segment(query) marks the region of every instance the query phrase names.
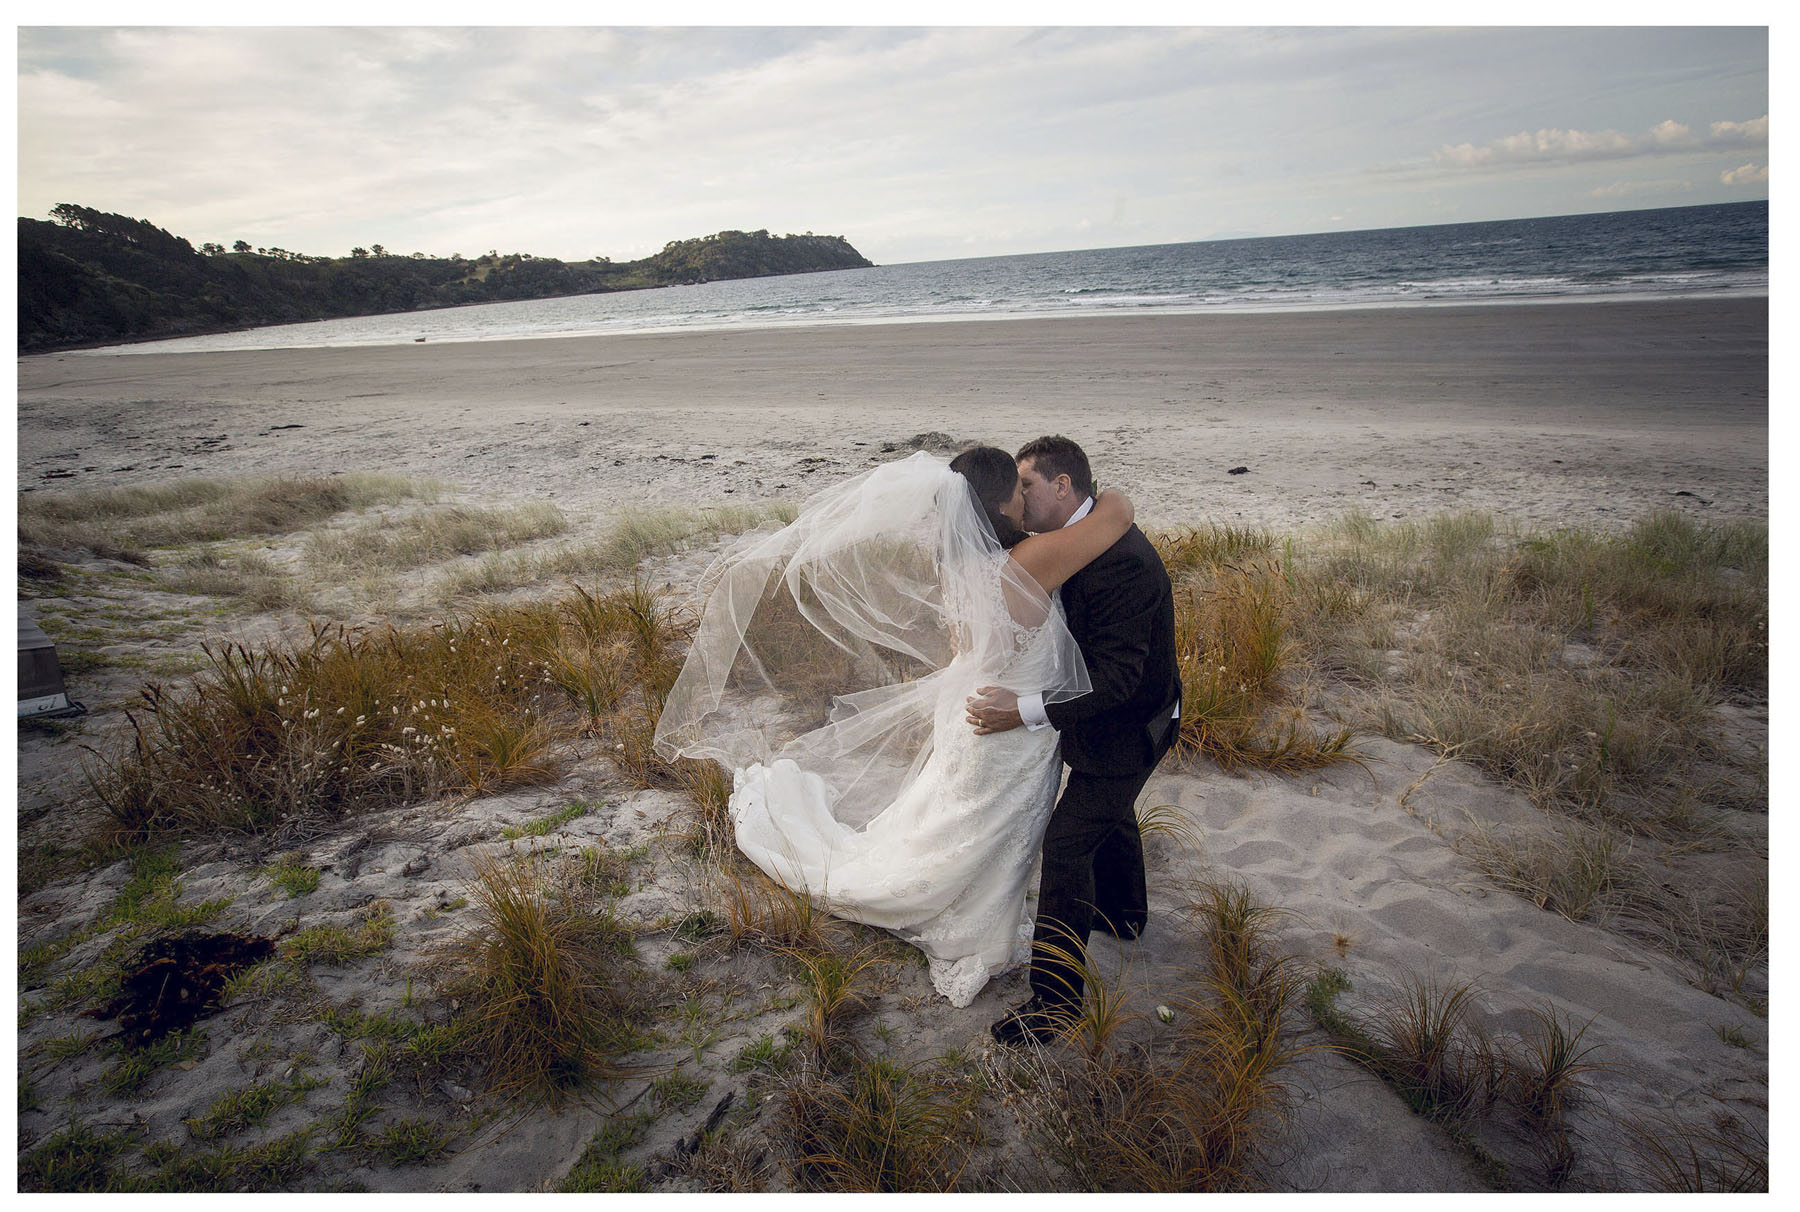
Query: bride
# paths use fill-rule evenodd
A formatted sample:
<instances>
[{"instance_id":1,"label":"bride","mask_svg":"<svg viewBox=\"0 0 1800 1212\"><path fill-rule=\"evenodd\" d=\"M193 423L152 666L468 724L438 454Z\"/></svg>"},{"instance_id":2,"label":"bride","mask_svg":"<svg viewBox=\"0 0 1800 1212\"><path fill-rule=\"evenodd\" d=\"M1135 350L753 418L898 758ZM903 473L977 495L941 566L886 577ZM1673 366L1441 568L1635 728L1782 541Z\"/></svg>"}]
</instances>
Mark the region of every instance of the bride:
<instances>
[{"instance_id":1,"label":"bride","mask_svg":"<svg viewBox=\"0 0 1800 1212\"><path fill-rule=\"evenodd\" d=\"M707 601L685 664L665 703L654 743L662 757L711 758L735 773L729 809L739 849L765 873L840 916L889 930L927 954L933 986L956 1006L967 1006L990 978L1030 958L1033 918L1026 900L1060 775L1055 729L1018 729L979 737L965 719L965 704L978 687L999 686L1058 702L1089 692L1088 674L1052 593L1124 534L1133 520L1132 502L1114 490L1101 493L1089 516L1056 532L1026 536L1019 476L1012 455L978 446L947 463L925 452L868 471L812 497L788 527L744 538L716 562L701 584Z\"/></svg>"}]
</instances>

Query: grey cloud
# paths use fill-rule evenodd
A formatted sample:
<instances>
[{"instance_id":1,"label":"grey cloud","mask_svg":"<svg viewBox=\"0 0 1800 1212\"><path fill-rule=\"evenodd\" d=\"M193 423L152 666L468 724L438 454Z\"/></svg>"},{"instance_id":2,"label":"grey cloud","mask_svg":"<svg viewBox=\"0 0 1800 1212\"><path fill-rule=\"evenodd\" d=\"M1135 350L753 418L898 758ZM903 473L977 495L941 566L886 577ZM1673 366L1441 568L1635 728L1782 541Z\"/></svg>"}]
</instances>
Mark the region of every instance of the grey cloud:
<instances>
[{"instance_id":1,"label":"grey cloud","mask_svg":"<svg viewBox=\"0 0 1800 1212\"><path fill-rule=\"evenodd\" d=\"M1748 143L1767 142L1767 114L1747 122L1713 122L1705 135L1696 134L1690 127L1669 118L1639 136L1612 130L1588 131L1552 128L1509 135L1478 145L1471 143L1441 146L1432 156L1437 167L1454 170L1499 168L1535 163L1565 163L1641 157L1742 146Z\"/></svg>"}]
</instances>

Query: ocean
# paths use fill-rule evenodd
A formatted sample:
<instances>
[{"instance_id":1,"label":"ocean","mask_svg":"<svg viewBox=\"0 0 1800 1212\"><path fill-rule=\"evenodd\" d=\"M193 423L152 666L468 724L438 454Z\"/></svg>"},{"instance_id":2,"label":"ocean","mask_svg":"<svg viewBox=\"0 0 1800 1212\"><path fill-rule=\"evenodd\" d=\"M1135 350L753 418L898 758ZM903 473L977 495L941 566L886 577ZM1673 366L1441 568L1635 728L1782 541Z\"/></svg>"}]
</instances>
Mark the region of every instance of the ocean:
<instances>
[{"instance_id":1,"label":"ocean","mask_svg":"<svg viewBox=\"0 0 1800 1212\"><path fill-rule=\"evenodd\" d=\"M963 259L342 319L94 349L92 355L458 342L605 334L1055 316L1338 309L1767 294L1769 276L1768 203L1755 202L1500 221Z\"/></svg>"}]
</instances>

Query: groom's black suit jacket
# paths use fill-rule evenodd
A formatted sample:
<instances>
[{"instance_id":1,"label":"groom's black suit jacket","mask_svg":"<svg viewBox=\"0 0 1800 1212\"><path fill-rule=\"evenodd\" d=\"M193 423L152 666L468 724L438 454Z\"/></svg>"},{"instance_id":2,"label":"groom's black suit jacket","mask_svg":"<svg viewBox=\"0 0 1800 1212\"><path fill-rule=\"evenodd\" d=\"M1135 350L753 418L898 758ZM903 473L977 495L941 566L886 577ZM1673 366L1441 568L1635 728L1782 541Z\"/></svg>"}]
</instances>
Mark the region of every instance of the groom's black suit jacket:
<instances>
[{"instance_id":1,"label":"groom's black suit jacket","mask_svg":"<svg viewBox=\"0 0 1800 1212\"><path fill-rule=\"evenodd\" d=\"M1046 705L1046 714L1060 734L1063 761L1074 770L1095 775L1122 776L1151 768L1163 751L1173 711L1181 696L1174 637L1174 614L1171 582L1159 555L1135 524L1119 541L1062 585L1061 598L1070 631L1080 647L1094 688L1090 693L1068 701Z\"/></svg>"}]
</instances>

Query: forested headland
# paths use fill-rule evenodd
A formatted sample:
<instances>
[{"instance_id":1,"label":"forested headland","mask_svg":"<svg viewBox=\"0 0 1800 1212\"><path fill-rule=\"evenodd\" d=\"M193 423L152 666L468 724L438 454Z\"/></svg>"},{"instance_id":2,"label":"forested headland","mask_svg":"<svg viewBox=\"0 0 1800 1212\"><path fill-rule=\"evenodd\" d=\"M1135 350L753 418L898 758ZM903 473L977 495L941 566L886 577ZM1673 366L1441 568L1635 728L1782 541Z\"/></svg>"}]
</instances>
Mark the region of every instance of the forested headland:
<instances>
[{"instance_id":1,"label":"forested headland","mask_svg":"<svg viewBox=\"0 0 1800 1212\"><path fill-rule=\"evenodd\" d=\"M65 203L52 209L52 221L18 219L18 352L180 336L302 321L872 266L843 237L730 231L670 243L652 257L616 263L604 257L578 262L493 250L472 258L393 252L376 243L343 256L315 256L247 243L194 245L146 221Z\"/></svg>"}]
</instances>

